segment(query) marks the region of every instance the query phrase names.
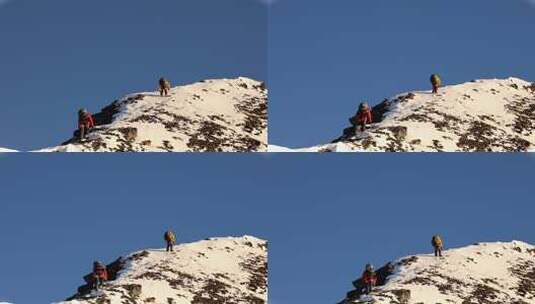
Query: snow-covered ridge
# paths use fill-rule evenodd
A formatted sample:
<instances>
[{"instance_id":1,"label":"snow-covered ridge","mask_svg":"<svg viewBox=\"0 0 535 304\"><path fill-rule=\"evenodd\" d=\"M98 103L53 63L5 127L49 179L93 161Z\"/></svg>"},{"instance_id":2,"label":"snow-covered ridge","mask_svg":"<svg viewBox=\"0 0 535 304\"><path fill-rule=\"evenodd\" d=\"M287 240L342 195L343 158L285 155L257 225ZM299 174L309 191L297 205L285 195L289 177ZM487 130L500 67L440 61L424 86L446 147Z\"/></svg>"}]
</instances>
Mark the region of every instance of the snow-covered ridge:
<instances>
[{"instance_id":1,"label":"snow-covered ridge","mask_svg":"<svg viewBox=\"0 0 535 304\"><path fill-rule=\"evenodd\" d=\"M162 249L155 249L138 251L107 266L113 278L117 270L116 278L108 282L98 291L87 292L87 286L81 286L78 293L60 304L90 304L101 303L120 304L124 303L133 304L149 303L166 304L222 304L226 303L247 304L267 304L267 245L266 241L250 236L242 237L213 238L193 243L177 245L174 253L169 253Z\"/></svg>"},{"instance_id":2,"label":"snow-covered ridge","mask_svg":"<svg viewBox=\"0 0 535 304\"><path fill-rule=\"evenodd\" d=\"M6 153L19 152L16 150L9 149L5 148L1 148L0 146L0 153ZM0 302L0 304L2 304L2 302Z\"/></svg>"},{"instance_id":3,"label":"snow-covered ridge","mask_svg":"<svg viewBox=\"0 0 535 304\"><path fill-rule=\"evenodd\" d=\"M508 242L481 243L461 248L444 251L444 258L437 258L430 254L425 254L406 257L394 262L394 272L386 278L386 284L377 287L370 295L362 295L356 290L351 291L341 303L411 304L422 303L429 304L433 303L486 304L502 304L506 303L515 304L530 304L535 303L535 246L519 241Z\"/></svg>"},{"instance_id":4,"label":"snow-covered ridge","mask_svg":"<svg viewBox=\"0 0 535 304\"><path fill-rule=\"evenodd\" d=\"M291 148L275 145L268 145L268 152L275 153L304 153L327 152L355 152L345 145L341 143L334 143L330 144L305 148Z\"/></svg>"},{"instance_id":5,"label":"snow-covered ridge","mask_svg":"<svg viewBox=\"0 0 535 304\"><path fill-rule=\"evenodd\" d=\"M267 151L267 90L264 83L241 77L236 79L228 79L206 80L189 85L171 88L169 97L161 97L158 92L144 92L131 94L110 104L94 115L97 125L82 143L73 138L58 146L39 150L39 152L128 152L132 151L161 152L169 151L180 152L212 152Z\"/></svg>"},{"instance_id":6,"label":"snow-covered ridge","mask_svg":"<svg viewBox=\"0 0 535 304\"><path fill-rule=\"evenodd\" d=\"M455 152L478 151L535 151L535 84L518 78L475 80L471 82L441 88L438 94L433 94L429 91L417 91L401 94L385 100L373 107L374 123L364 132L355 132L350 128L345 129L342 136L336 139L332 143L296 150L300 152L363 152L367 151L378 152L432 152L436 151ZM273 145L269 151L286 152L293 149L284 149Z\"/></svg>"}]
</instances>

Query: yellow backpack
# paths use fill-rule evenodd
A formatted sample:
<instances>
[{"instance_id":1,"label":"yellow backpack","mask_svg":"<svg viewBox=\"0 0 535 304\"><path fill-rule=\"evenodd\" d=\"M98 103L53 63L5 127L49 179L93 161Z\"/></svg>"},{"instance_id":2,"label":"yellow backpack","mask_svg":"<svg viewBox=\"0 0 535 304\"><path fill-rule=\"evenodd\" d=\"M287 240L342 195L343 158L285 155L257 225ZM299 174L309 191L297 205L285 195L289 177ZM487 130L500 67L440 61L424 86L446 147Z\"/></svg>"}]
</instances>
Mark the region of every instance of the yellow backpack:
<instances>
[{"instance_id":1,"label":"yellow backpack","mask_svg":"<svg viewBox=\"0 0 535 304\"><path fill-rule=\"evenodd\" d=\"M434 235L432 239L432 245L436 247L442 247L443 243L441 237L438 235Z\"/></svg>"},{"instance_id":2,"label":"yellow backpack","mask_svg":"<svg viewBox=\"0 0 535 304\"><path fill-rule=\"evenodd\" d=\"M431 80L430 78L431 83L436 85L441 86L441 80L439 76L440 75L434 74L432 75L431 76Z\"/></svg>"},{"instance_id":3,"label":"yellow backpack","mask_svg":"<svg viewBox=\"0 0 535 304\"><path fill-rule=\"evenodd\" d=\"M174 243L176 242L176 238L173 232L171 231L167 231L164 236L164 238L166 241L170 241L170 242Z\"/></svg>"}]
</instances>

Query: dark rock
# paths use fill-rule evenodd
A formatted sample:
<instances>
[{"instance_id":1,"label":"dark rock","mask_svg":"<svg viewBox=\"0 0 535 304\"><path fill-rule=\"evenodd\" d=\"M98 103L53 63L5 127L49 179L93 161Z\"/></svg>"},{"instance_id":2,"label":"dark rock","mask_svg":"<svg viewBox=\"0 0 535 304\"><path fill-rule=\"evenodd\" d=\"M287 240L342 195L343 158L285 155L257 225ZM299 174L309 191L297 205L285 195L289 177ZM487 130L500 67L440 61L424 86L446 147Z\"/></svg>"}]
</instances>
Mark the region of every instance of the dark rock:
<instances>
[{"instance_id":1,"label":"dark rock","mask_svg":"<svg viewBox=\"0 0 535 304\"><path fill-rule=\"evenodd\" d=\"M377 278L377 286L381 286L386 284L388 277L393 274L395 270L395 265L390 262L376 270ZM363 292L365 288L365 284L363 283L362 278L358 278L358 279L352 282L355 289L347 293L346 299L351 300L349 301L355 300L359 298L364 294Z\"/></svg>"},{"instance_id":2,"label":"dark rock","mask_svg":"<svg viewBox=\"0 0 535 304\"><path fill-rule=\"evenodd\" d=\"M396 290L393 290L389 292L393 293L397 298L398 303L399 301L399 304L409 304L409 302L411 298L411 294L410 290L404 289L400 289Z\"/></svg>"},{"instance_id":3,"label":"dark rock","mask_svg":"<svg viewBox=\"0 0 535 304\"><path fill-rule=\"evenodd\" d=\"M118 101L114 101L113 103L108 106L104 107L101 111L95 114L93 114L93 117L95 121L95 125L97 126L110 124L113 120L114 115L118 113L120 108L120 102Z\"/></svg>"},{"instance_id":4,"label":"dark rock","mask_svg":"<svg viewBox=\"0 0 535 304\"><path fill-rule=\"evenodd\" d=\"M473 121L468 131L464 134L462 134L457 143L457 146L465 151L476 151L480 152L491 151L491 147L495 141L492 137L496 128L488 124L478 121Z\"/></svg>"},{"instance_id":5,"label":"dark rock","mask_svg":"<svg viewBox=\"0 0 535 304\"><path fill-rule=\"evenodd\" d=\"M265 82L262 82L258 85L253 85L254 88L258 90L263 91L267 90L267 86Z\"/></svg>"},{"instance_id":6,"label":"dark rock","mask_svg":"<svg viewBox=\"0 0 535 304\"><path fill-rule=\"evenodd\" d=\"M138 132L136 127L125 127L125 128L121 128L117 129L124 137L127 142L134 142L137 137Z\"/></svg>"},{"instance_id":7,"label":"dark rock","mask_svg":"<svg viewBox=\"0 0 535 304\"><path fill-rule=\"evenodd\" d=\"M90 273L82 277L86 283L78 288L78 293L66 299L68 301L82 298L84 296L89 294L92 290L92 286L93 282L92 273ZM118 273L124 269L125 263L124 259L122 257L107 265L106 268L108 273L108 277L109 281L113 281L117 279Z\"/></svg>"},{"instance_id":8,"label":"dark rock","mask_svg":"<svg viewBox=\"0 0 535 304\"><path fill-rule=\"evenodd\" d=\"M407 135L407 127L403 126L395 126L393 127L389 127L387 128L393 135L396 139L396 140L400 141L405 139Z\"/></svg>"},{"instance_id":9,"label":"dark rock","mask_svg":"<svg viewBox=\"0 0 535 304\"><path fill-rule=\"evenodd\" d=\"M372 113L373 123L379 123L384 119L384 115L388 112L391 103L387 98L380 103L372 107ZM349 122L352 126L348 127L343 130L343 135L331 142L334 143L344 141L354 136L357 128L356 125L356 115L349 118Z\"/></svg>"},{"instance_id":10,"label":"dark rock","mask_svg":"<svg viewBox=\"0 0 535 304\"><path fill-rule=\"evenodd\" d=\"M128 293L131 298L137 298L141 296L142 292L142 286L138 284L130 284L128 285L121 285Z\"/></svg>"},{"instance_id":11,"label":"dark rock","mask_svg":"<svg viewBox=\"0 0 535 304\"><path fill-rule=\"evenodd\" d=\"M387 113L391 104L391 103L387 98L380 103L376 105L372 108L373 122L376 123L381 122L384 118L385 113Z\"/></svg>"}]
</instances>

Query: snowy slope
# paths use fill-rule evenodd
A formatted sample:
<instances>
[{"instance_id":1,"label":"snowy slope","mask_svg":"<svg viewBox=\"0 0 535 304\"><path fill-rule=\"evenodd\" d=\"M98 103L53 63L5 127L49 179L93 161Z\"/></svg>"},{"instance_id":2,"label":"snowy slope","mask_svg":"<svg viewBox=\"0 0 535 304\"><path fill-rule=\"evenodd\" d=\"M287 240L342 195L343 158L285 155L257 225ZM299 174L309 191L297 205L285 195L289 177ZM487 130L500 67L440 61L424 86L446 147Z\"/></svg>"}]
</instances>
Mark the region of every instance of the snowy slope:
<instances>
[{"instance_id":1,"label":"snowy slope","mask_svg":"<svg viewBox=\"0 0 535 304\"><path fill-rule=\"evenodd\" d=\"M0 146L0 153L6 153L15 152L19 152L16 150L9 149L5 148L1 148ZM1 301L0 304L2 304Z\"/></svg>"},{"instance_id":2,"label":"snowy slope","mask_svg":"<svg viewBox=\"0 0 535 304\"><path fill-rule=\"evenodd\" d=\"M446 250L443 259L438 259L431 255L427 254L406 257L395 262L395 271L387 280L385 285L377 287L369 296L349 293L346 299L340 303L414 304L419 303L432 304L436 303L481 304L528 304L535 303L535 246L517 241L506 243L481 243L457 249Z\"/></svg>"},{"instance_id":3,"label":"snowy slope","mask_svg":"<svg viewBox=\"0 0 535 304\"><path fill-rule=\"evenodd\" d=\"M276 153L281 152L303 152L299 150L301 149L291 149L286 147L275 145L270 145L272 144L268 145L268 152L272 152Z\"/></svg>"},{"instance_id":4,"label":"snowy slope","mask_svg":"<svg viewBox=\"0 0 535 304\"><path fill-rule=\"evenodd\" d=\"M267 90L263 83L247 78L208 80L193 84L171 88L170 97L160 97L158 92L147 92L132 94L114 102L95 115L97 126L88 136L88 140L83 143L71 138L60 146L43 149L38 152L88 152L127 151L178 151L267 151Z\"/></svg>"},{"instance_id":5,"label":"snowy slope","mask_svg":"<svg viewBox=\"0 0 535 304\"><path fill-rule=\"evenodd\" d=\"M76 295L61 304L94 304L99 303L120 304L124 303L133 304L142 303L171 304L240 304L267 304L267 242L247 235L243 237L214 238L198 242L175 246L175 253L168 253L161 249L157 250L146 250L134 253L126 257L116 279L107 283L100 291L94 291L85 295Z\"/></svg>"},{"instance_id":6,"label":"snowy slope","mask_svg":"<svg viewBox=\"0 0 535 304\"><path fill-rule=\"evenodd\" d=\"M520 151L535 150L535 84L516 78L477 80L462 84L443 87L436 96L429 91L418 91L405 93L383 101L373 108L374 122L366 132L352 132L348 129L344 130L343 135L331 143L298 150L302 152L399 151ZM272 150L281 151L280 147L272 146Z\"/></svg>"},{"instance_id":7,"label":"snowy slope","mask_svg":"<svg viewBox=\"0 0 535 304\"><path fill-rule=\"evenodd\" d=\"M268 152L277 153L302 153L325 152L355 152L346 145L342 143L333 143L319 146L315 146L306 148L289 148L281 146L275 145L268 145Z\"/></svg>"}]
</instances>

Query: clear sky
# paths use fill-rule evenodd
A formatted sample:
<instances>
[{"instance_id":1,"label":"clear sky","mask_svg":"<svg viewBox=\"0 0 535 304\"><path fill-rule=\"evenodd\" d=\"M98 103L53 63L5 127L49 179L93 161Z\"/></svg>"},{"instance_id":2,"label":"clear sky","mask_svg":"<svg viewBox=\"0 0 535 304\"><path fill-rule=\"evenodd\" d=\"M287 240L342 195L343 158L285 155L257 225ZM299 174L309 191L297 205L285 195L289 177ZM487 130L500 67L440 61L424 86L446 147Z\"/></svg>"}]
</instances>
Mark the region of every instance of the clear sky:
<instances>
[{"instance_id":1,"label":"clear sky","mask_svg":"<svg viewBox=\"0 0 535 304\"><path fill-rule=\"evenodd\" d=\"M399 93L417 89L429 89L429 75L438 72L446 84L461 83L479 78L498 78L514 76L535 82L535 40L533 36L535 29L535 1L521 0L447 0L436 1L420 0L404 1L382 0L283 0L275 2L270 12L269 52L270 92L270 143L292 147L307 146L327 142L339 136L348 123L346 119L354 113L360 100L366 100L373 104Z\"/></svg>"},{"instance_id":2,"label":"clear sky","mask_svg":"<svg viewBox=\"0 0 535 304\"><path fill-rule=\"evenodd\" d=\"M260 0L112 0L73 1L69 0L0 0L0 105L0 146L16 149L32 149L55 145L69 138L76 125L76 111L83 106L95 112L119 97L132 92L155 90L159 76L166 76L175 84L188 84L202 79L245 76L265 81L267 77L267 6Z\"/></svg>"},{"instance_id":3,"label":"clear sky","mask_svg":"<svg viewBox=\"0 0 535 304\"><path fill-rule=\"evenodd\" d=\"M207 237L250 234L269 240L270 304L318 304L333 303L342 298L367 261L379 265L391 259L415 253L430 252L429 243L431 234L442 233L447 247L464 246L475 242L519 239L535 244L533 192L535 157L525 154L427 154L425 158L414 154L374 154L358 155L306 154L145 155L68 155L17 154L0 156L0 239L2 243L0 299L22 304L40 304L62 299L74 292L95 259L111 261L123 254L147 247L162 247L161 234L168 227L174 228L183 243Z\"/></svg>"}]
</instances>

